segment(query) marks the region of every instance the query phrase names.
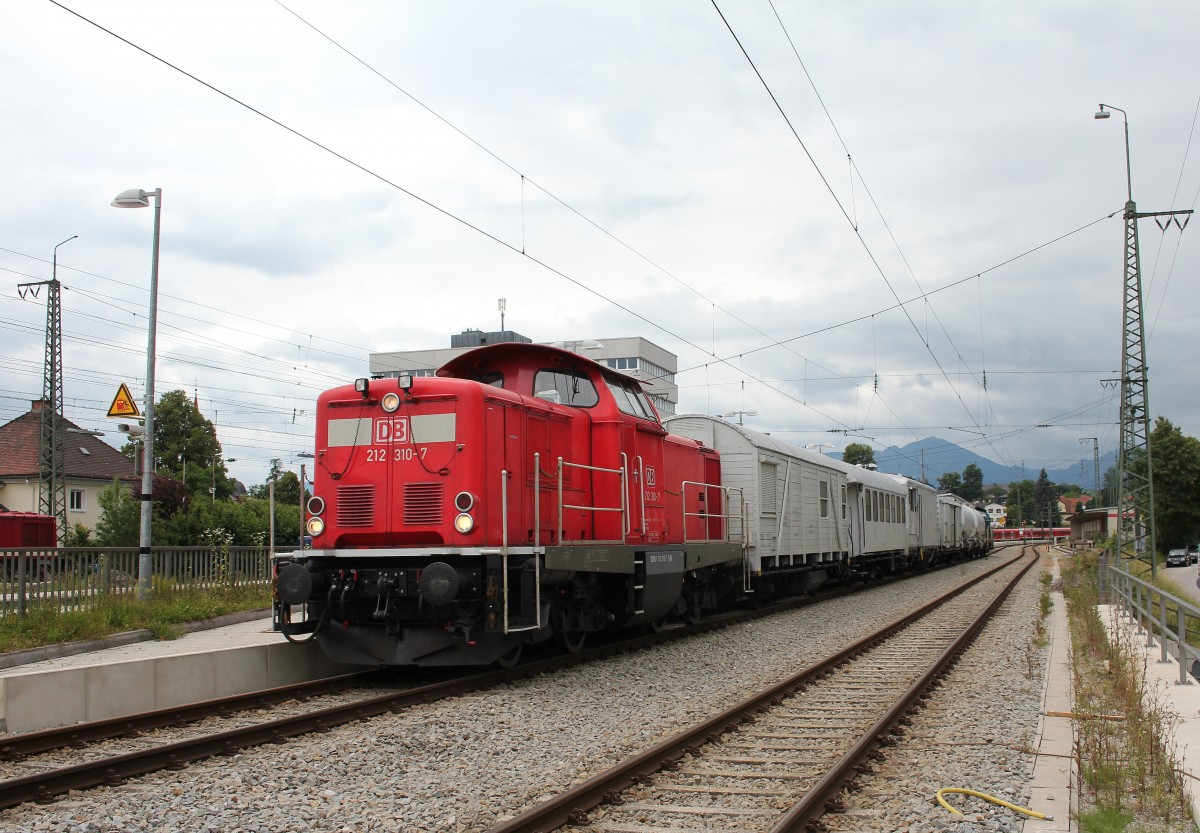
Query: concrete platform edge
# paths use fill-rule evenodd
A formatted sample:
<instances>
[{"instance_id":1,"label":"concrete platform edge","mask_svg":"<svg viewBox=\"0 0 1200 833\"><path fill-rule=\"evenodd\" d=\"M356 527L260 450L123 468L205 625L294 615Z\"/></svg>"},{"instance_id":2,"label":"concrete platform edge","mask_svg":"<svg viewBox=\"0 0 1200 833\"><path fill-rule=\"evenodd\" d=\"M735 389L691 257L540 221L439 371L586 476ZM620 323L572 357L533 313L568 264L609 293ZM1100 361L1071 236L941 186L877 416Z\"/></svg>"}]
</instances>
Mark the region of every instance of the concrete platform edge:
<instances>
[{"instance_id":1,"label":"concrete platform edge","mask_svg":"<svg viewBox=\"0 0 1200 833\"><path fill-rule=\"evenodd\" d=\"M1039 723L1030 794L1029 809L1054 816L1053 820L1025 818L1021 826L1022 833L1043 833L1047 831L1067 831L1077 833L1076 815L1078 811L1073 750L1074 744L1074 725L1071 718L1059 716L1073 712L1073 679L1070 649L1070 633L1065 599L1061 593L1054 590L1051 594L1053 605L1047 624L1050 652L1043 684L1041 717ZM1059 575L1058 560L1051 554L1051 571L1057 581Z\"/></svg>"},{"instance_id":2,"label":"concrete platform edge","mask_svg":"<svg viewBox=\"0 0 1200 833\"><path fill-rule=\"evenodd\" d=\"M147 628L115 634L104 638L51 645L0 654L0 670L12 668L32 663L133 644L154 639L154 633ZM180 629L184 634L221 627L267 617L272 613L269 607L229 614L212 619L182 624Z\"/></svg>"}]
</instances>

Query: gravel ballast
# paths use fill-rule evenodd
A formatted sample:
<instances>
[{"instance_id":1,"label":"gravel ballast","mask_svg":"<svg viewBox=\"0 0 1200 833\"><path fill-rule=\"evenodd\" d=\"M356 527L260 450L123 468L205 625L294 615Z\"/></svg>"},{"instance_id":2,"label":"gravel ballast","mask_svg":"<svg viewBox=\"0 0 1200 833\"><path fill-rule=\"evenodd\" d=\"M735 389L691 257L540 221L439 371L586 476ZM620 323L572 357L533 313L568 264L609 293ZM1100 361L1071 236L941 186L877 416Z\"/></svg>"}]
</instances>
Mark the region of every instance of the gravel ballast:
<instances>
[{"instance_id":1,"label":"gravel ballast","mask_svg":"<svg viewBox=\"0 0 1200 833\"><path fill-rule=\"evenodd\" d=\"M648 745L790 675L842 645L855 640L1008 556L998 553L989 558L633 654L629 654L304 737L110 787L74 794L48 806L26 805L0 814L0 830L89 832L114 831L274 831L303 829L343 831L479 831L642 750ZM1032 756L1024 751L1036 731L1045 653L1033 646L1040 591L1035 568L1004 606L1000 620L988 626L911 728L910 737L847 802L852 813L825 819L845 830L1017 830L1016 817L984 810L958 821L930 803L938 786L969 786L1021 804L1027 795Z\"/></svg>"}]
</instances>

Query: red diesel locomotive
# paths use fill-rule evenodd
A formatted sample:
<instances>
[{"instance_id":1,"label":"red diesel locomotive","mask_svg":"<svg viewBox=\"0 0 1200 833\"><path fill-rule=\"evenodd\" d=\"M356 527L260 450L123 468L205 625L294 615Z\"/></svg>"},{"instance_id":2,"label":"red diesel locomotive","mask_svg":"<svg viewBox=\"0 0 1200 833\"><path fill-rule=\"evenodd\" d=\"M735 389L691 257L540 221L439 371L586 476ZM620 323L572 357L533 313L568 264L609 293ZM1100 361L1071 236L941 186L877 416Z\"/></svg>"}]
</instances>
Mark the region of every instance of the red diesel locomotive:
<instances>
[{"instance_id":1,"label":"red diesel locomotive","mask_svg":"<svg viewBox=\"0 0 1200 833\"><path fill-rule=\"evenodd\" d=\"M311 633L333 659L361 664L450 665L515 662L523 644L555 638L570 650L578 650L587 634L661 622L669 614L691 618L727 606L744 590L742 500L721 485L719 456L698 441L668 434L637 381L565 350L540 345L507 343L477 348L445 364L434 377L365 378L318 397L314 486L306 524L314 548L276 565L276 625L290 639Z\"/></svg>"}]
</instances>

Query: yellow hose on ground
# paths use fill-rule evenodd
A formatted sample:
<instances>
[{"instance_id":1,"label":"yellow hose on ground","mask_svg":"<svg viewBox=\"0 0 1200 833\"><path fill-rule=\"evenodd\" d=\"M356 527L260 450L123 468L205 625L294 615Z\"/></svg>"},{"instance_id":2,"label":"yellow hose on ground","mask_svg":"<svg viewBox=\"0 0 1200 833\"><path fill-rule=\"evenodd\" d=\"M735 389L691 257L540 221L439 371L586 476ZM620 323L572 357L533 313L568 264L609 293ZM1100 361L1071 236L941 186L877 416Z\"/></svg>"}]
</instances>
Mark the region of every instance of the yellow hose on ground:
<instances>
[{"instance_id":1,"label":"yellow hose on ground","mask_svg":"<svg viewBox=\"0 0 1200 833\"><path fill-rule=\"evenodd\" d=\"M1032 818L1043 820L1053 820L1053 816L1041 813L1015 805L996 797L974 790L963 788L942 788L935 794L939 804L952 813L959 815L964 815L952 806L943 798L943 794L951 793L974 796Z\"/></svg>"}]
</instances>

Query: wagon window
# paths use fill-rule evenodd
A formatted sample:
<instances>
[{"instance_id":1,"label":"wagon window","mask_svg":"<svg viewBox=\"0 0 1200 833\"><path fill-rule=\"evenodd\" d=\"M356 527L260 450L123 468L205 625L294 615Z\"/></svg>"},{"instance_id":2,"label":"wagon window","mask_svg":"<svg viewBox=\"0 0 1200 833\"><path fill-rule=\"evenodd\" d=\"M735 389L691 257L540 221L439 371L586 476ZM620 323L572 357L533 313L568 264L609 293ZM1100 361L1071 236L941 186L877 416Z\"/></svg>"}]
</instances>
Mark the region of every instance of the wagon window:
<instances>
[{"instance_id":1,"label":"wagon window","mask_svg":"<svg viewBox=\"0 0 1200 833\"><path fill-rule=\"evenodd\" d=\"M844 521L847 516L847 489L846 485L842 485L840 490L841 498L841 516Z\"/></svg>"},{"instance_id":2,"label":"wagon window","mask_svg":"<svg viewBox=\"0 0 1200 833\"><path fill-rule=\"evenodd\" d=\"M821 517L828 517L829 489L829 485L827 481L822 480L819 484L820 498L820 513Z\"/></svg>"},{"instance_id":3,"label":"wagon window","mask_svg":"<svg viewBox=\"0 0 1200 833\"><path fill-rule=\"evenodd\" d=\"M598 394L591 380L583 374L552 370L541 370L535 375L533 395L537 398L556 403L581 408L594 407L599 401Z\"/></svg>"}]
</instances>

